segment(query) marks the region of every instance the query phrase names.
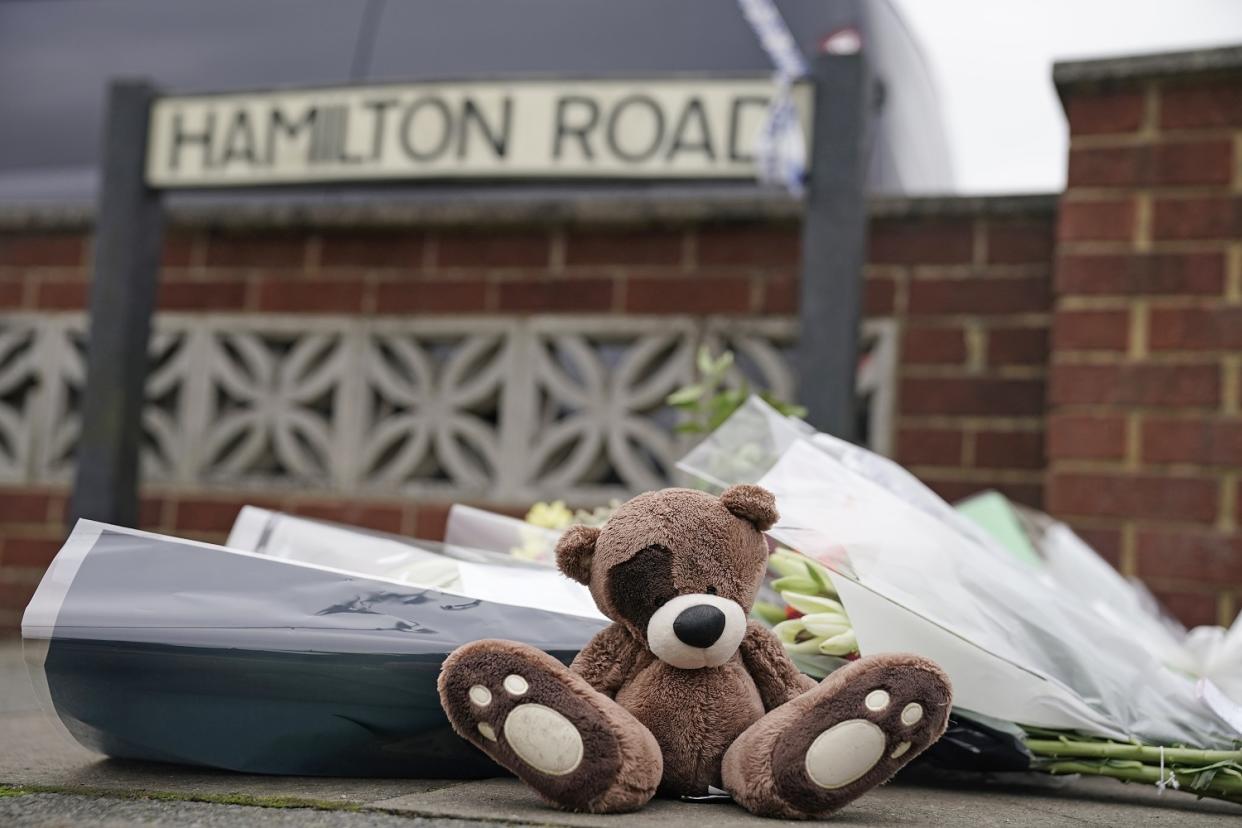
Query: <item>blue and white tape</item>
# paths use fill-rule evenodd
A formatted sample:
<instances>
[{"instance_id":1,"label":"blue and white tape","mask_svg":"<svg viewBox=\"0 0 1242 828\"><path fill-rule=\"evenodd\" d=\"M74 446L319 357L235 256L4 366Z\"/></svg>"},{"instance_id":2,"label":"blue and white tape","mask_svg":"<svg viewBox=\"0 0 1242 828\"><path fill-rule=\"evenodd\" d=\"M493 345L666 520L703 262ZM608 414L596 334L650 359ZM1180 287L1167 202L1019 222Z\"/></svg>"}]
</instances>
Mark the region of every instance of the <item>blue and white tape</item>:
<instances>
[{"instance_id":1,"label":"blue and white tape","mask_svg":"<svg viewBox=\"0 0 1242 828\"><path fill-rule=\"evenodd\" d=\"M792 84L807 74L807 65L773 0L737 0L742 12L774 66L777 91L769 107L766 120L756 142L759 180L764 183L783 185L792 195L802 195L806 168L805 146L799 115L792 98Z\"/></svg>"}]
</instances>

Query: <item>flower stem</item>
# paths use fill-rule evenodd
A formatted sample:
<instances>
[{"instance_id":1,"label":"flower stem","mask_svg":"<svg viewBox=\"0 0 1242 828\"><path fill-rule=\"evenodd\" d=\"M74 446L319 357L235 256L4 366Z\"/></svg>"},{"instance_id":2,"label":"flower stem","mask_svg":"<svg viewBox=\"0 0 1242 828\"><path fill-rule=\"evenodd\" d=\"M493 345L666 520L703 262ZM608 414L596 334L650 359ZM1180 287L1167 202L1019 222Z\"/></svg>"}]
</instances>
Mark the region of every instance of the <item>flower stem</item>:
<instances>
[{"instance_id":1,"label":"flower stem","mask_svg":"<svg viewBox=\"0 0 1242 828\"><path fill-rule=\"evenodd\" d=\"M1136 782L1148 784L1158 784L1162 778L1162 771L1158 766L1140 765L1119 766L1102 763L1066 760L1043 763L1038 769L1053 774L1078 774L1104 776L1127 782ZM1218 775L1207 784L1200 787L1194 787L1193 782L1199 771L1186 772L1169 768L1164 771L1164 779L1176 778L1182 791L1200 796L1206 796L1234 802L1242 802L1242 780L1227 776Z\"/></svg>"},{"instance_id":2,"label":"flower stem","mask_svg":"<svg viewBox=\"0 0 1242 828\"><path fill-rule=\"evenodd\" d=\"M1024 742L1030 751L1041 756L1131 760L1149 763L1160 763L1162 751L1164 763L1190 765L1206 765L1224 761L1242 763L1242 751L1207 750L1173 747L1163 748L1145 745L1110 742L1081 741L1053 739L1028 739Z\"/></svg>"}]
</instances>

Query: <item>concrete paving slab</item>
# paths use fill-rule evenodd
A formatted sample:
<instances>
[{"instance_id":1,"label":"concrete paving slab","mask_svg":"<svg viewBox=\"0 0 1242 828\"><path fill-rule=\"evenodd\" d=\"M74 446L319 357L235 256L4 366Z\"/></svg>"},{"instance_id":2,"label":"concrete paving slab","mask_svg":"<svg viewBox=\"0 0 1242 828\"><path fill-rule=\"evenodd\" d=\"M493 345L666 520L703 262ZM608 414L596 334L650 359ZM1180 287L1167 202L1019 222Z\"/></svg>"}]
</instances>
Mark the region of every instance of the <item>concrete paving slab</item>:
<instances>
[{"instance_id":1,"label":"concrete paving slab","mask_svg":"<svg viewBox=\"0 0 1242 828\"><path fill-rule=\"evenodd\" d=\"M21 654L20 642L0 640L0 714L38 711L38 706L32 685Z\"/></svg>"},{"instance_id":2,"label":"concrete paving slab","mask_svg":"<svg viewBox=\"0 0 1242 828\"><path fill-rule=\"evenodd\" d=\"M186 795L227 796L236 795L257 798L289 798L324 803L345 803L358 805L459 784L457 780L389 779L338 779L334 778L258 776L169 765L104 758L60 738L59 733L41 714L9 714L0 717L0 784L56 788L60 790L93 790L117 792L152 791L178 793Z\"/></svg>"},{"instance_id":3,"label":"concrete paving slab","mask_svg":"<svg viewBox=\"0 0 1242 828\"><path fill-rule=\"evenodd\" d=\"M0 824L112 825L141 823L281 826L296 824L336 826L407 824L413 818L426 818L441 826L466 822L580 826L710 823L715 828L777 824L756 819L732 804L694 804L657 800L638 813L621 817L565 814L545 807L531 791L510 778L479 781L348 779L261 776L101 758L70 741L38 711L17 644L0 642L0 785L35 787L39 793L0 799ZM1127 825L1207 826L1238 823L1242 807L1170 792L1162 798L1152 786L1123 785L1112 780L1056 778L1035 774L984 779L976 775L906 774L892 784L871 793L836 816L833 823L888 826L919 825L968 826L997 825L1104 826ZM221 798L234 802L344 808L350 811L293 811L299 821L289 822L286 809L220 803ZM319 814L371 816L376 820L333 821ZM232 822L235 813L244 816L245 822ZM155 794L162 800L137 799ZM196 809L177 810L192 803Z\"/></svg>"},{"instance_id":4,"label":"concrete paving slab","mask_svg":"<svg viewBox=\"0 0 1242 828\"><path fill-rule=\"evenodd\" d=\"M1227 803L1196 801L1192 797L1170 794L1161 799L1156 791L1102 779L1061 779L1051 786L1042 775L1023 775L1020 779L959 788L956 779L897 781L865 796L833 817L833 824L886 826L935 825L950 828L977 828L981 825L1070 825L1083 826L1162 825L1195 828L1236 823L1242 809ZM369 806L391 812L471 819L498 819L511 822L597 828L616 825L619 817L562 813L545 807L533 792L513 779L497 779L470 783L374 803ZM662 826L672 824L710 824L712 828L805 823L759 820L730 803L697 804L656 800L640 811L623 817L626 826Z\"/></svg>"},{"instance_id":5,"label":"concrete paving slab","mask_svg":"<svg viewBox=\"0 0 1242 828\"><path fill-rule=\"evenodd\" d=\"M97 828L125 828L136 825L159 826L195 826L199 828L249 828L258 825L268 828L423 828L484 826L495 827L491 823L398 816L375 812L355 812L307 809L282 809L172 801L98 799L94 797L56 794L33 794L0 799L0 825L59 828L67 826Z\"/></svg>"}]
</instances>

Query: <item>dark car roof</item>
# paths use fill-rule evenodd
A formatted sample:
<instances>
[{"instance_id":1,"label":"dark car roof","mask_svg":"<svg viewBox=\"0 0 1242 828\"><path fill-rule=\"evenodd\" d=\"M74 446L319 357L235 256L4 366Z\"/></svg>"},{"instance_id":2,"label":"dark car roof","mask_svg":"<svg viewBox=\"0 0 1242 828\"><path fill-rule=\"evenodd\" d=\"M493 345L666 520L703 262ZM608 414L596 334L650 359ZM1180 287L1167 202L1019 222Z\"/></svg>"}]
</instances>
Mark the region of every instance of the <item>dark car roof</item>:
<instances>
[{"instance_id":1,"label":"dark car roof","mask_svg":"<svg viewBox=\"0 0 1242 828\"><path fill-rule=\"evenodd\" d=\"M772 67L734 1L726 0L367 0L39 0L0 3L0 203L89 203L93 196L106 84L114 77L147 77L170 91L182 92L375 82L550 75L585 77L649 75L663 73L762 73ZM814 54L822 37L858 18L859 0L785 0L778 4L804 54ZM902 191L894 164L882 162L898 153L882 128L871 174L873 190ZM863 23L879 40L900 21L887 3L878 20L873 7ZM931 124L927 134L939 136L939 124ZM910 48L898 49L908 65Z\"/></svg>"}]
</instances>

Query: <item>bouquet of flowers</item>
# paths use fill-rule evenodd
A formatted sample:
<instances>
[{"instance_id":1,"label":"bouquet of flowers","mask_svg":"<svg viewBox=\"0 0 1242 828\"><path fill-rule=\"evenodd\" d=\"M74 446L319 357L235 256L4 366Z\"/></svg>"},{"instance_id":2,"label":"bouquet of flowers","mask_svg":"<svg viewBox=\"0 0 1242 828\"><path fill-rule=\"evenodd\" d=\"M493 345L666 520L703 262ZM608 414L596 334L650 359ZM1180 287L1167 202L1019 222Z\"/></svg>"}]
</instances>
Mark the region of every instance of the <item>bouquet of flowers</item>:
<instances>
[{"instance_id":1,"label":"bouquet of flowers","mask_svg":"<svg viewBox=\"0 0 1242 828\"><path fill-rule=\"evenodd\" d=\"M953 679L958 716L990 726L1018 728L1034 769L1055 773L1091 773L1242 802L1242 627L1184 635L1154 610L1144 594L1123 579L1064 526L1043 515L1010 510L1008 523L979 501L954 510L896 463L811 429L753 397L680 463L680 468L709 488L754 481L775 492L782 519L769 533L781 545L800 554L778 553L772 561L782 574L775 583L783 603L759 608L808 673L830 668L804 659L895 651L914 651L939 662Z\"/></svg>"}]
</instances>

